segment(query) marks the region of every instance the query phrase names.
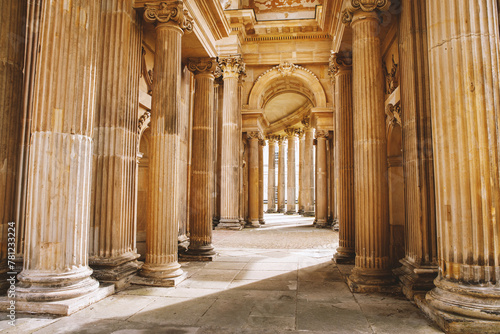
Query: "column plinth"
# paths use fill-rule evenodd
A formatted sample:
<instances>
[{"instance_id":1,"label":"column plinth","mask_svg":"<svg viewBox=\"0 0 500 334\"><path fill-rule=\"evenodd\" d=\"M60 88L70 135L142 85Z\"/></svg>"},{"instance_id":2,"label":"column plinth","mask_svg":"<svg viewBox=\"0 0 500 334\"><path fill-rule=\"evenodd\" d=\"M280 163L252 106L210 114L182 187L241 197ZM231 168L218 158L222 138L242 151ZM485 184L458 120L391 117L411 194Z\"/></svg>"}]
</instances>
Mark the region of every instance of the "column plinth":
<instances>
[{"instance_id":1,"label":"column plinth","mask_svg":"<svg viewBox=\"0 0 500 334\"><path fill-rule=\"evenodd\" d=\"M92 272L88 265L88 242L92 149L92 134L94 110L95 71L98 7L94 2L74 1L65 9L66 2L57 0L43 5L39 31L47 31L39 37L39 49L33 98L31 145L29 160L25 237L24 269L18 276L19 284L16 290L16 306L23 305L17 311L30 309L30 302L63 301L77 297L85 298L86 306L92 302L91 297L98 289L99 283L90 276ZM42 307L32 304L31 312L41 312ZM57 34L54 27L63 27L65 34ZM82 25L82 16L86 21ZM56 54L48 50L57 50ZM66 94L54 92L72 92Z\"/></svg>"},{"instance_id":2,"label":"column plinth","mask_svg":"<svg viewBox=\"0 0 500 334\"><path fill-rule=\"evenodd\" d=\"M303 216L308 217L315 217L315 206L314 201L315 195L314 159L313 155L314 145L313 146L314 138L314 129L310 125L310 118L305 118L302 122L304 125L304 176L303 183L304 193L303 197L304 205L304 209Z\"/></svg>"},{"instance_id":3,"label":"column plinth","mask_svg":"<svg viewBox=\"0 0 500 334\"><path fill-rule=\"evenodd\" d=\"M239 108L239 80L244 71L244 63L240 57L219 58L219 64L223 73L224 86L222 124L221 170L221 174L220 213L221 215L217 229L234 229L239 230L243 227L240 218L240 151L241 137L240 120L241 116Z\"/></svg>"},{"instance_id":4,"label":"column plinth","mask_svg":"<svg viewBox=\"0 0 500 334\"><path fill-rule=\"evenodd\" d=\"M287 197L286 214L291 215L296 214L296 172L295 159L296 129L289 128L285 130L287 137L287 193Z\"/></svg>"},{"instance_id":5,"label":"column plinth","mask_svg":"<svg viewBox=\"0 0 500 334\"><path fill-rule=\"evenodd\" d=\"M249 216L248 221L246 227L256 228L260 227L259 218L259 143L260 133L256 132L248 133L249 151L248 172L249 176L248 187L248 194Z\"/></svg>"},{"instance_id":6,"label":"column plinth","mask_svg":"<svg viewBox=\"0 0 500 334\"><path fill-rule=\"evenodd\" d=\"M387 164L387 152L386 125L384 105L383 77L379 33L380 23L377 10L386 10L390 6L390 1L379 1L375 3L366 1L348 1L344 17L345 23L350 21L353 32L353 106L355 203L355 212L356 250L355 267L349 277L349 288L355 292L363 292L393 290L395 281L392 275L390 260Z\"/></svg>"},{"instance_id":7,"label":"column plinth","mask_svg":"<svg viewBox=\"0 0 500 334\"><path fill-rule=\"evenodd\" d=\"M500 134L499 130L500 96L499 66L500 40L498 25L498 3L494 0L445 0L438 3L426 0L430 74L430 92L432 116L432 136L435 162L437 241L439 272L435 282L436 288L427 293L425 300L417 299L417 304L450 333L475 333L498 332L500 325L500 248L499 244L500 230L499 213L500 207Z\"/></svg>"},{"instance_id":8,"label":"column plinth","mask_svg":"<svg viewBox=\"0 0 500 334\"><path fill-rule=\"evenodd\" d=\"M328 131L318 130L320 131L316 131L316 138L317 142L316 147L316 159L317 163L316 168L316 181L317 187L316 191L317 195L316 202L317 207L315 224L316 228L326 228L328 225L328 211L327 166L327 147Z\"/></svg>"},{"instance_id":9,"label":"column plinth","mask_svg":"<svg viewBox=\"0 0 500 334\"><path fill-rule=\"evenodd\" d=\"M275 159L276 143L277 139L276 136L269 136L268 140L269 146L268 172L268 208L267 213L277 213L276 206L276 200L275 196L276 192L276 163Z\"/></svg>"},{"instance_id":10,"label":"column plinth","mask_svg":"<svg viewBox=\"0 0 500 334\"><path fill-rule=\"evenodd\" d=\"M283 136L278 139L279 152L278 153L278 190L277 194L278 200L278 212L282 213L286 212L285 199L285 142Z\"/></svg>"},{"instance_id":11,"label":"column plinth","mask_svg":"<svg viewBox=\"0 0 500 334\"><path fill-rule=\"evenodd\" d=\"M337 165L335 178L337 187L337 211L339 227L339 245L334 256L334 260L338 263L354 263L355 255L355 219L354 215L355 211L354 204L354 158L353 135L352 94L352 59L348 57L342 57L337 54L332 54L330 61L330 68L334 77L335 85L335 103L336 107L335 114L336 123L335 126L335 141L336 163Z\"/></svg>"},{"instance_id":12,"label":"column plinth","mask_svg":"<svg viewBox=\"0 0 500 334\"><path fill-rule=\"evenodd\" d=\"M155 24L156 38L152 103L152 110L150 123L151 133L151 154L149 179L148 224L146 238L146 260L140 272L140 277L134 278L134 283L158 286L173 286L186 277L178 261L178 240L179 220L178 201L180 196L179 189L178 153L180 149L180 136L179 121L181 108L181 41L184 31L188 32L192 31L192 20L184 9L182 1L170 1L157 4L147 4L144 14L144 21Z\"/></svg>"},{"instance_id":13,"label":"column plinth","mask_svg":"<svg viewBox=\"0 0 500 334\"><path fill-rule=\"evenodd\" d=\"M203 58L199 59L189 59L188 67L195 75L195 87L192 132L192 153L190 191L190 202L192 206L189 212L189 221L190 243L186 254L188 259L202 261L208 261L213 260L215 253L212 243L213 195L214 182L213 184L214 170L213 158L214 154L214 73L218 68L217 60L210 58Z\"/></svg>"}]
</instances>

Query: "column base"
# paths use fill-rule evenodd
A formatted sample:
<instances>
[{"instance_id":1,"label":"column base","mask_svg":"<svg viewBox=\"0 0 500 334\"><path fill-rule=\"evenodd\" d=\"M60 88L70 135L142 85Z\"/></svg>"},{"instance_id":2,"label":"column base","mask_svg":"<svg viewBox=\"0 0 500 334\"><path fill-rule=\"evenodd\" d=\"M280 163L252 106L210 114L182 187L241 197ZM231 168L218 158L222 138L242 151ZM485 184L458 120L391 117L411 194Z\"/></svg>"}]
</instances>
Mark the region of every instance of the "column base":
<instances>
[{"instance_id":1,"label":"column base","mask_svg":"<svg viewBox=\"0 0 500 334\"><path fill-rule=\"evenodd\" d=\"M268 213L277 213L276 209L269 209L265 212Z\"/></svg>"},{"instance_id":2,"label":"column base","mask_svg":"<svg viewBox=\"0 0 500 334\"><path fill-rule=\"evenodd\" d=\"M422 311L432 320L445 332L448 334L473 334L480 333L491 334L500 332L500 321L484 320L480 320L476 318L471 318L457 315L441 311L431 306L424 295L415 295L414 301L421 311Z\"/></svg>"},{"instance_id":3,"label":"column base","mask_svg":"<svg viewBox=\"0 0 500 334\"><path fill-rule=\"evenodd\" d=\"M396 279L392 275L391 271L387 270L382 271L380 270L361 270L355 267L352 272L347 278L347 284L352 293L369 293L373 292L394 293L402 292L400 286L396 283Z\"/></svg>"},{"instance_id":4,"label":"column base","mask_svg":"<svg viewBox=\"0 0 500 334\"><path fill-rule=\"evenodd\" d=\"M393 270L394 274L399 277L400 282L403 294L410 300L414 299L415 295L419 294L424 295L429 291L435 287L434 280L438 273L438 266L418 266L418 267L406 259L401 259L400 262L402 265L401 267Z\"/></svg>"},{"instance_id":5,"label":"column base","mask_svg":"<svg viewBox=\"0 0 500 334\"><path fill-rule=\"evenodd\" d=\"M336 232L338 232L340 227L339 224L338 220L334 220L332 224L332 230Z\"/></svg>"},{"instance_id":6,"label":"column base","mask_svg":"<svg viewBox=\"0 0 500 334\"><path fill-rule=\"evenodd\" d=\"M315 212L313 211L304 211L302 215L302 216L307 217L315 217Z\"/></svg>"},{"instance_id":7,"label":"column base","mask_svg":"<svg viewBox=\"0 0 500 334\"><path fill-rule=\"evenodd\" d=\"M142 277L144 276L134 276L131 281L131 284L138 285L142 285L160 287L175 287L187 278L187 274L183 271L182 274L176 277L166 278Z\"/></svg>"},{"instance_id":8,"label":"column base","mask_svg":"<svg viewBox=\"0 0 500 334\"><path fill-rule=\"evenodd\" d=\"M355 262L355 254L354 250L351 250L344 247L338 247L333 257L333 261L338 264L354 264Z\"/></svg>"},{"instance_id":9,"label":"column base","mask_svg":"<svg viewBox=\"0 0 500 334\"><path fill-rule=\"evenodd\" d=\"M285 213L286 212L286 208L284 206L282 209L281 207L278 211L278 213Z\"/></svg>"},{"instance_id":10,"label":"column base","mask_svg":"<svg viewBox=\"0 0 500 334\"><path fill-rule=\"evenodd\" d=\"M315 222L315 227L318 228L328 228L329 226L328 222L326 220L322 219L317 219Z\"/></svg>"},{"instance_id":11,"label":"column base","mask_svg":"<svg viewBox=\"0 0 500 334\"><path fill-rule=\"evenodd\" d=\"M197 261L202 262L209 261L213 261L217 255L212 245L208 245L206 246L202 246L188 249L188 251L182 254L179 254L179 259L183 260L184 261Z\"/></svg>"},{"instance_id":12,"label":"column base","mask_svg":"<svg viewBox=\"0 0 500 334\"><path fill-rule=\"evenodd\" d=\"M500 290L490 287L468 284L468 285L452 282L439 277L434 280L436 288L428 292L425 298L430 307L444 313L454 314L460 317L465 317L478 320L495 321L498 325L497 330L500 330Z\"/></svg>"},{"instance_id":13,"label":"column base","mask_svg":"<svg viewBox=\"0 0 500 334\"><path fill-rule=\"evenodd\" d=\"M190 243L190 239L186 236L188 235L183 234L183 235L178 236L178 253L185 252L187 251Z\"/></svg>"},{"instance_id":14,"label":"column base","mask_svg":"<svg viewBox=\"0 0 500 334\"><path fill-rule=\"evenodd\" d=\"M260 228L261 226L259 220L252 220L254 221L249 221L245 226L245 228Z\"/></svg>"},{"instance_id":15,"label":"column base","mask_svg":"<svg viewBox=\"0 0 500 334\"><path fill-rule=\"evenodd\" d=\"M15 305L15 312L18 313L43 314L47 314L63 316L68 316L115 293L115 289L113 284L102 284L99 288L87 294L74 298L58 301L43 301L33 302L21 300L16 300ZM9 312L9 307L11 306L10 301L7 297L2 297L0 300L0 311L5 312Z\"/></svg>"},{"instance_id":16,"label":"column base","mask_svg":"<svg viewBox=\"0 0 500 334\"><path fill-rule=\"evenodd\" d=\"M135 260L134 261L130 261L114 267L92 265L93 271L92 276L100 282L114 284L115 286L115 290L118 291L122 290L130 285L130 280L141 268L144 263L139 261ZM138 253L136 257L139 257Z\"/></svg>"},{"instance_id":17,"label":"column base","mask_svg":"<svg viewBox=\"0 0 500 334\"><path fill-rule=\"evenodd\" d=\"M265 220L263 219L259 219L259 223L262 225L265 225Z\"/></svg>"},{"instance_id":18,"label":"column base","mask_svg":"<svg viewBox=\"0 0 500 334\"><path fill-rule=\"evenodd\" d=\"M215 229L220 230L241 230L243 227L243 225L241 224L239 219L221 219L220 218L219 223L215 228Z\"/></svg>"},{"instance_id":19,"label":"column base","mask_svg":"<svg viewBox=\"0 0 500 334\"><path fill-rule=\"evenodd\" d=\"M36 271L24 270L18 275L19 283L16 289L16 299L20 301L33 302L38 302L61 301L76 298L90 294L99 288L99 282L91 277L92 271L89 267L81 267L79 269L63 273L40 271Z\"/></svg>"},{"instance_id":20,"label":"column base","mask_svg":"<svg viewBox=\"0 0 500 334\"><path fill-rule=\"evenodd\" d=\"M294 209L293 211L291 210L287 210L285 213L285 215L294 215L297 213Z\"/></svg>"}]
</instances>

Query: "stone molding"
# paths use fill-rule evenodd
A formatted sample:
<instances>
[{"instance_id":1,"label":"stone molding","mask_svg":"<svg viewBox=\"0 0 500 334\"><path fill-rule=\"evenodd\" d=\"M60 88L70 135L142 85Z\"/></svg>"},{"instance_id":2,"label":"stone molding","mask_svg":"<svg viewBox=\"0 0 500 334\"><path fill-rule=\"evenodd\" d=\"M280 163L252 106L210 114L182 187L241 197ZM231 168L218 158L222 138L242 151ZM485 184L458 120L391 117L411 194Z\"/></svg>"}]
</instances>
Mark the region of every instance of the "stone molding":
<instances>
[{"instance_id":1,"label":"stone molding","mask_svg":"<svg viewBox=\"0 0 500 334\"><path fill-rule=\"evenodd\" d=\"M329 67L328 71L331 78L333 81L334 76L338 74L342 70L346 71L350 71L352 68L352 54L345 54L341 55L340 53L336 53L332 49L331 54L329 61Z\"/></svg>"},{"instance_id":2,"label":"stone molding","mask_svg":"<svg viewBox=\"0 0 500 334\"><path fill-rule=\"evenodd\" d=\"M223 74L223 78L236 78L238 79L245 75L245 64L241 56L229 56L227 57L223 57L219 58L218 62Z\"/></svg>"},{"instance_id":3,"label":"stone molding","mask_svg":"<svg viewBox=\"0 0 500 334\"><path fill-rule=\"evenodd\" d=\"M217 58L211 58L208 57L204 58L188 58L188 66L187 64L188 69L196 75L201 74L210 74L214 76L220 75L220 68L216 59Z\"/></svg>"},{"instance_id":4,"label":"stone molding","mask_svg":"<svg viewBox=\"0 0 500 334\"><path fill-rule=\"evenodd\" d=\"M148 111L147 111L143 114L142 114L138 121L137 135L138 134L139 136L139 140L137 141L140 141L140 137L145 130L149 127L149 122L151 115L152 114Z\"/></svg>"},{"instance_id":5,"label":"stone molding","mask_svg":"<svg viewBox=\"0 0 500 334\"><path fill-rule=\"evenodd\" d=\"M374 10L384 11L388 10L391 4L391 0L347 0L345 3L344 9L342 13L342 22L345 24L351 23L353 20L354 13L358 11L369 12L376 11Z\"/></svg>"},{"instance_id":6,"label":"stone molding","mask_svg":"<svg viewBox=\"0 0 500 334\"><path fill-rule=\"evenodd\" d=\"M266 146L266 142L264 138L260 138L259 141L259 145L262 146Z\"/></svg>"},{"instance_id":7,"label":"stone molding","mask_svg":"<svg viewBox=\"0 0 500 334\"><path fill-rule=\"evenodd\" d=\"M189 33L193 31L193 18L189 14L188 10L184 8L183 1L162 1L160 2L149 3L145 4L144 20L149 23L154 23L155 25L169 23L176 25L185 32Z\"/></svg>"},{"instance_id":8,"label":"stone molding","mask_svg":"<svg viewBox=\"0 0 500 334\"><path fill-rule=\"evenodd\" d=\"M257 78L254 83L255 84L256 83L262 78L271 72L275 71L279 72L282 76L290 76L293 72L297 70L301 70L306 72L313 77L318 81L320 81L318 77L310 70L299 65L296 65L292 63L287 62L283 62L267 70L257 77Z\"/></svg>"}]
</instances>

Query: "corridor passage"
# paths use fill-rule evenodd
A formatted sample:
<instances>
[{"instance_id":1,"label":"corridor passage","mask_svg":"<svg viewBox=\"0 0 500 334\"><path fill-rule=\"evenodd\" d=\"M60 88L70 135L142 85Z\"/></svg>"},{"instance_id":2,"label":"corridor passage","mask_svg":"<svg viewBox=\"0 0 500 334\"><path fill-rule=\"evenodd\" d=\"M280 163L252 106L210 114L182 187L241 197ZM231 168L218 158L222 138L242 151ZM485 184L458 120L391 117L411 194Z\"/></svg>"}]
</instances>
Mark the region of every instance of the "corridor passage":
<instances>
[{"instance_id":1,"label":"corridor passage","mask_svg":"<svg viewBox=\"0 0 500 334\"><path fill-rule=\"evenodd\" d=\"M318 229L313 226L313 218L274 214L265 216L266 223L262 228L237 231L214 231L214 245L219 255L214 262L181 262L188 275L187 279L174 288L133 286L74 314L63 318L27 315L21 316L15 329L11 328L6 321L0 322L0 331L7 333L109 333L120 334L131 333L214 334L247 333L263 334L270 333L409 333L416 334L442 333L428 321L417 307L403 297L377 294L351 294L341 275L349 270L348 266L338 267L330 260L338 243L338 234L330 229Z\"/></svg>"}]
</instances>

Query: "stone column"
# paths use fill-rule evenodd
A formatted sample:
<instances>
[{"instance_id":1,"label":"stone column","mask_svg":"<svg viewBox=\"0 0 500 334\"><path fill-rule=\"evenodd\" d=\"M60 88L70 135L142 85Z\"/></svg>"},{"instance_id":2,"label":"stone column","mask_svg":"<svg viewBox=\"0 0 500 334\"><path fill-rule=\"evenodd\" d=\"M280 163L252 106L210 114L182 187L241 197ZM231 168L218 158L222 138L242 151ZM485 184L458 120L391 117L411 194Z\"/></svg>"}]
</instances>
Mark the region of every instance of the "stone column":
<instances>
[{"instance_id":1,"label":"stone column","mask_svg":"<svg viewBox=\"0 0 500 334\"><path fill-rule=\"evenodd\" d=\"M16 227L16 235L21 233L21 227L16 218L15 206L16 198L16 178L20 178L18 174L18 161L20 145L22 139L21 130L23 126L22 120L23 100L23 68L25 41L25 27L27 7L27 1L12 0L0 2L0 11L2 18L0 25L0 89L1 93L0 98L0 161L2 165L0 169L0 242L0 284L1 294L5 293L4 288L9 285L6 279L6 272L14 270L8 270L8 249L16 244L15 238L9 240L8 233L13 231L12 227ZM8 225L9 222L15 222L18 226Z\"/></svg>"},{"instance_id":2,"label":"stone column","mask_svg":"<svg viewBox=\"0 0 500 334\"><path fill-rule=\"evenodd\" d=\"M279 151L278 160L278 212L282 213L286 212L285 199L285 141L284 137L280 137L278 140Z\"/></svg>"},{"instance_id":3,"label":"stone column","mask_svg":"<svg viewBox=\"0 0 500 334\"><path fill-rule=\"evenodd\" d=\"M425 296L433 315L438 318L438 323L452 332L461 332L466 329L470 332L497 332L500 327L500 225L499 217L500 207L500 135L499 130L500 118L500 58L500 40L498 22L498 2L494 0L445 0L438 2L426 0L429 56L432 121L432 133L435 163L437 236L439 273L435 281L436 287ZM448 312L460 316L450 319ZM495 320L488 323L479 320Z\"/></svg>"},{"instance_id":4,"label":"stone column","mask_svg":"<svg viewBox=\"0 0 500 334\"><path fill-rule=\"evenodd\" d=\"M305 141L304 133L303 129L299 129L297 133L299 141L299 185L298 206L299 208L298 213L302 215L304 214L304 195L305 197L304 182L305 177L304 168Z\"/></svg>"},{"instance_id":5,"label":"stone column","mask_svg":"<svg viewBox=\"0 0 500 334\"><path fill-rule=\"evenodd\" d=\"M316 169L316 181L317 187L316 194L317 192L316 204L317 208L316 215L316 228L325 228L328 224L328 204L327 171L327 147L328 131L318 130L317 129L316 134L317 145L316 143L316 158L317 162Z\"/></svg>"},{"instance_id":6,"label":"stone column","mask_svg":"<svg viewBox=\"0 0 500 334\"><path fill-rule=\"evenodd\" d=\"M140 272L141 278L138 283L157 286L174 286L185 277L178 262L179 196L179 188L178 153L180 149L180 134L179 123L181 108L181 41L184 31L188 32L192 31L192 20L184 9L182 1L167 1L147 4L144 13L144 21L155 24L156 36L151 120L150 124L151 132L151 156L149 178L148 224L146 236L146 261Z\"/></svg>"},{"instance_id":7,"label":"stone column","mask_svg":"<svg viewBox=\"0 0 500 334\"><path fill-rule=\"evenodd\" d=\"M55 0L43 5L39 30L46 32L39 37L39 53L35 71L36 75L33 96L33 114L28 181L24 264L23 271L18 275L19 283L16 292L18 311L24 310L21 301L37 302L62 300L85 296L80 302L87 305L99 299L94 293L99 286L98 282L90 277L92 271L89 267L87 251L90 205L92 147L92 134L94 109L96 45L99 7L96 2L84 1L74 1L70 3L60 0ZM29 311L42 312L42 307L33 306ZM58 33L64 29L64 34Z\"/></svg>"},{"instance_id":8,"label":"stone column","mask_svg":"<svg viewBox=\"0 0 500 334\"><path fill-rule=\"evenodd\" d=\"M247 223L247 227L260 227L259 218L259 151L259 144L260 132L252 132L248 134L249 151L248 168L248 183L249 181L248 192L249 218Z\"/></svg>"},{"instance_id":9,"label":"stone column","mask_svg":"<svg viewBox=\"0 0 500 334\"><path fill-rule=\"evenodd\" d=\"M328 172L327 176L328 196L329 201L328 204L329 208L328 215L328 222L329 226L333 226L335 219L336 221L335 196L334 173L335 165L334 167L335 162L334 151L335 146L334 139L334 135L333 131L330 131L328 141L327 140L328 155L327 159L328 163Z\"/></svg>"},{"instance_id":10,"label":"stone column","mask_svg":"<svg viewBox=\"0 0 500 334\"><path fill-rule=\"evenodd\" d=\"M394 284L390 263L388 199L386 120L385 122L383 71L382 66L379 35L380 27L380 22L378 10L387 10L390 4L389 0L384 0L375 2L371 0L348 0L344 13L344 22L350 22L353 32L353 107L354 146L355 210L356 250L355 266L349 279L349 285L352 290L358 292L379 291L385 287Z\"/></svg>"},{"instance_id":11,"label":"stone column","mask_svg":"<svg viewBox=\"0 0 500 334\"><path fill-rule=\"evenodd\" d=\"M287 143L288 147L287 158L287 199L286 214L292 215L296 213L296 206L295 202L296 198L296 176L295 155L296 133L296 129L291 128L287 128L285 131L287 135Z\"/></svg>"},{"instance_id":12,"label":"stone column","mask_svg":"<svg viewBox=\"0 0 500 334\"><path fill-rule=\"evenodd\" d=\"M265 140L261 139L260 141L259 139L259 210L259 223L261 224L265 224L264 215L264 168L263 153L263 149L266 144Z\"/></svg>"},{"instance_id":13,"label":"stone column","mask_svg":"<svg viewBox=\"0 0 500 334\"><path fill-rule=\"evenodd\" d=\"M335 137L337 173L334 178L337 180L337 211L339 227L339 246L333 259L338 263L354 263L355 253L355 234L354 179L353 125L352 102L352 59L349 57L343 57L337 54L332 54L330 61L330 67L331 71L334 76L335 88Z\"/></svg>"},{"instance_id":14,"label":"stone column","mask_svg":"<svg viewBox=\"0 0 500 334\"><path fill-rule=\"evenodd\" d=\"M244 63L240 57L219 58L219 63L223 72L224 88L224 93L222 123L221 171L221 217L217 228L222 229L241 229L240 216L240 156L241 134L240 122L239 89L238 81L242 73L244 73Z\"/></svg>"},{"instance_id":15,"label":"stone column","mask_svg":"<svg viewBox=\"0 0 500 334\"><path fill-rule=\"evenodd\" d=\"M276 191L276 168L275 159L276 143L277 139L276 136L269 136L268 139L269 146L268 177L268 208L267 213L273 213L277 212L276 207L275 195Z\"/></svg>"},{"instance_id":16,"label":"stone column","mask_svg":"<svg viewBox=\"0 0 500 334\"><path fill-rule=\"evenodd\" d=\"M101 281L113 282L118 289L127 283L128 277L137 271L140 266L136 260L139 256L136 251L135 238L135 191L136 159L137 155L138 101L142 28L137 23L136 12L128 0L111 0L101 2L99 48L101 54L97 65L96 106L93 136L93 169L90 223L89 263L94 270L93 276ZM123 22L119 26L116 21ZM128 56L117 56L121 54Z\"/></svg>"},{"instance_id":17,"label":"stone column","mask_svg":"<svg viewBox=\"0 0 500 334\"><path fill-rule=\"evenodd\" d=\"M219 68L215 58L200 58L198 59L189 59L188 69L193 72L195 81L192 131L191 178L189 190L191 207L189 214L190 243L188 248L187 255L190 260L207 261L213 260L215 253L212 242L213 197L212 197L214 185L213 181L214 175L214 120L215 116L214 105L214 72Z\"/></svg>"},{"instance_id":18,"label":"stone column","mask_svg":"<svg viewBox=\"0 0 500 334\"><path fill-rule=\"evenodd\" d=\"M305 118L302 122L304 126L304 177L303 182L304 194L303 198L304 204L304 211L303 215L307 217L313 217L315 214L315 206L314 201L315 195L315 178L314 159L313 155L314 147L313 143L314 141L314 129L310 126L310 122L309 118Z\"/></svg>"},{"instance_id":19,"label":"stone column","mask_svg":"<svg viewBox=\"0 0 500 334\"><path fill-rule=\"evenodd\" d=\"M405 181L405 216L406 243L405 258L399 261L403 264L400 275L403 291L409 299L413 299L414 293L421 293L434 287L433 281L437 273L437 253L434 180L429 78L428 61L428 50L426 28L426 8L425 1L403 0L399 26L399 54L401 74L401 97L403 133L403 169Z\"/></svg>"}]
</instances>

